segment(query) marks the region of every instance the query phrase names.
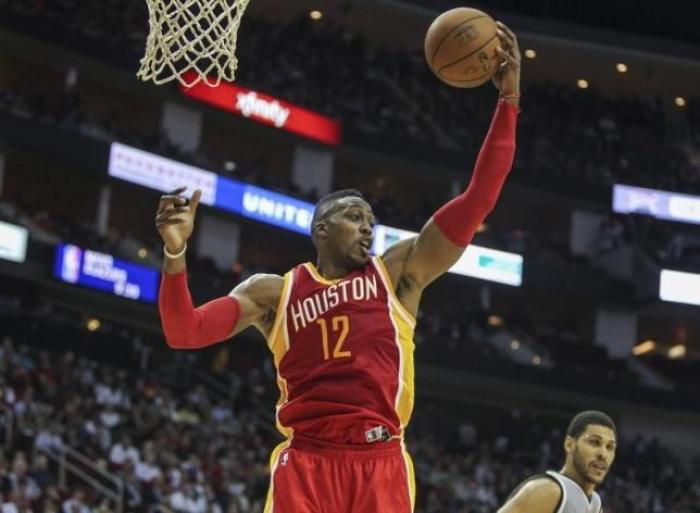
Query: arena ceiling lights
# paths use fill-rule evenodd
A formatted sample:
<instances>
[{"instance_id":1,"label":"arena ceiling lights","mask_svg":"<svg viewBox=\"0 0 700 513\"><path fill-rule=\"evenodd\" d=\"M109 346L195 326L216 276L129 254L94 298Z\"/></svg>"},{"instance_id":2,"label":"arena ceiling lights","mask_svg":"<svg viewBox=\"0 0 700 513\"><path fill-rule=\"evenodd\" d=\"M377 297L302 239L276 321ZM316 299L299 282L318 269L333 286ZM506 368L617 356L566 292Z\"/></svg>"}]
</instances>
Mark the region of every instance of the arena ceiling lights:
<instances>
[{"instance_id":1,"label":"arena ceiling lights","mask_svg":"<svg viewBox=\"0 0 700 513\"><path fill-rule=\"evenodd\" d=\"M663 269L660 274L659 298L664 301L675 302L700 306L700 274Z\"/></svg>"},{"instance_id":2,"label":"arena ceiling lights","mask_svg":"<svg viewBox=\"0 0 700 513\"><path fill-rule=\"evenodd\" d=\"M22 263L26 260L26 255L28 236L28 230L23 227L0 221L0 259L7 260L18 263Z\"/></svg>"}]
</instances>

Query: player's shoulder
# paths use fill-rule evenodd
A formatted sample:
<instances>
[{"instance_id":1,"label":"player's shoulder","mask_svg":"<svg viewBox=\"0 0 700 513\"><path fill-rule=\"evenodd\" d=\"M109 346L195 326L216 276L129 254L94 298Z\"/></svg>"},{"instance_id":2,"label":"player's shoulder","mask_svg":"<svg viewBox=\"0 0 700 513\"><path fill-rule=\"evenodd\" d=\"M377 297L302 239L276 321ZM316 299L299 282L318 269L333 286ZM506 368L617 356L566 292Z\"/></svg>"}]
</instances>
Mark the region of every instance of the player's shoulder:
<instances>
[{"instance_id":1,"label":"player's shoulder","mask_svg":"<svg viewBox=\"0 0 700 513\"><path fill-rule=\"evenodd\" d=\"M284 284L284 277L278 274L264 273L257 273L252 275L243 282L247 288L251 290L257 290L261 291L270 289L273 290L281 290Z\"/></svg>"},{"instance_id":2,"label":"player's shoulder","mask_svg":"<svg viewBox=\"0 0 700 513\"><path fill-rule=\"evenodd\" d=\"M503 507L498 513L553 513L557 511L562 497L562 491L558 482L550 476L546 474L542 474L533 477L525 481L516 489Z\"/></svg>"},{"instance_id":3,"label":"player's shoulder","mask_svg":"<svg viewBox=\"0 0 700 513\"><path fill-rule=\"evenodd\" d=\"M390 265L394 260L403 261L410 252L418 236L413 236L397 242L385 250L380 258L384 261L385 265Z\"/></svg>"},{"instance_id":4,"label":"player's shoulder","mask_svg":"<svg viewBox=\"0 0 700 513\"><path fill-rule=\"evenodd\" d=\"M561 497L562 493L561 487L558 482L548 475L544 474L526 482L523 487L526 495L538 500L543 500L549 498L558 500Z\"/></svg>"},{"instance_id":5,"label":"player's shoulder","mask_svg":"<svg viewBox=\"0 0 700 513\"><path fill-rule=\"evenodd\" d=\"M416 236L399 241L384 251L384 253L379 257L384 265L393 284L397 284L399 278L405 269L407 259L414 246L416 240Z\"/></svg>"}]
</instances>

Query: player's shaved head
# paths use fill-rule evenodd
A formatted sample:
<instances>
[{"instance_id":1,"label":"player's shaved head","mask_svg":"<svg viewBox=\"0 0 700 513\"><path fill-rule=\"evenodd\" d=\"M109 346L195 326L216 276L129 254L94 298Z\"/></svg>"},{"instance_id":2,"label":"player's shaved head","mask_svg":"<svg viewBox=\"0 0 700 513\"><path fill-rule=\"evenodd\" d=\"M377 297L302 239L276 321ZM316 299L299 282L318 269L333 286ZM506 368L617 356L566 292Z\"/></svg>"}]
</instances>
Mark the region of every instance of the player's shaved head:
<instances>
[{"instance_id":1,"label":"player's shaved head","mask_svg":"<svg viewBox=\"0 0 700 513\"><path fill-rule=\"evenodd\" d=\"M365 202L367 202L363 194L359 190L353 189L344 189L332 192L322 197L318 202L314 211L311 224L311 233L312 239L315 243L315 229L318 222L324 220L334 213L339 206L339 200L346 198L357 198Z\"/></svg>"},{"instance_id":2,"label":"player's shaved head","mask_svg":"<svg viewBox=\"0 0 700 513\"><path fill-rule=\"evenodd\" d=\"M332 192L322 197L318 202L314 211L312 222L312 229L318 221L326 217L330 212L339 199L350 197L356 197L366 202L366 200L363 194L359 191L355 189L344 189Z\"/></svg>"}]
</instances>

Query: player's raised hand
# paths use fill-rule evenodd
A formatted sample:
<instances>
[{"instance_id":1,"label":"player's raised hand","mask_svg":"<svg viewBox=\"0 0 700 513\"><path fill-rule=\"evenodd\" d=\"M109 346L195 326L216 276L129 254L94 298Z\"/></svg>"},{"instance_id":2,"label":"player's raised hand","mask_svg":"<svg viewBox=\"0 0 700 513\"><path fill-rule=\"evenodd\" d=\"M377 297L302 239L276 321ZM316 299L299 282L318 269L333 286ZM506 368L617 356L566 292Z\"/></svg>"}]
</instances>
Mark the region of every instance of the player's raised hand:
<instances>
[{"instance_id":1,"label":"player's raised hand","mask_svg":"<svg viewBox=\"0 0 700 513\"><path fill-rule=\"evenodd\" d=\"M500 41L500 45L497 49L498 54L502 61L501 67L494 77L493 82L502 95L519 95L520 91L520 79L521 55L516 35L506 25L499 21L497 21L497 36Z\"/></svg>"},{"instance_id":2,"label":"player's raised hand","mask_svg":"<svg viewBox=\"0 0 700 513\"><path fill-rule=\"evenodd\" d=\"M190 201L180 195L188 188L183 186L161 196L155 219L155 224L168 252L175 254L181 251L193 232L195 215L203 192L197 188Z\"/></svg>"}]
</instances>

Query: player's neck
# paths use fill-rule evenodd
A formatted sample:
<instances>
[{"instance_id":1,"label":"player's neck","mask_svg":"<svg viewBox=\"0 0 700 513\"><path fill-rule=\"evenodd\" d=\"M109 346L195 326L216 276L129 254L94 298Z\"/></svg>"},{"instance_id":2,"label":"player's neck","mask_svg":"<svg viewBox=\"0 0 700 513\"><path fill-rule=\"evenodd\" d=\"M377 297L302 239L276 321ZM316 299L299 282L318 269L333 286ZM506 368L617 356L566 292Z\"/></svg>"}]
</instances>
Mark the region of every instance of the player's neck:
<instances>
[{"instance_id":1,"label":"player's neck","mask_svg":"<svg viewBox=\"0 0 700 513\"><path fill-rule=\"evenodd\" d=\"M316 264L316 269L322 277L328 280L333 280L343 278L352 272L352 269L337 264L327 259L319 257Z\"/></svg>"},{"instance_id":2,"label":"player's neck","mask_svg":"<svg viewBox=\"0 0 700 513\"><path fill-rule=\"evenodd\" d=\"M585 479L573 466L566 465L560 470L560 474L561 474L569 478L577 483L584 491L589 499L595 490L596 484Z\"/></svg>"}]
</instances>

